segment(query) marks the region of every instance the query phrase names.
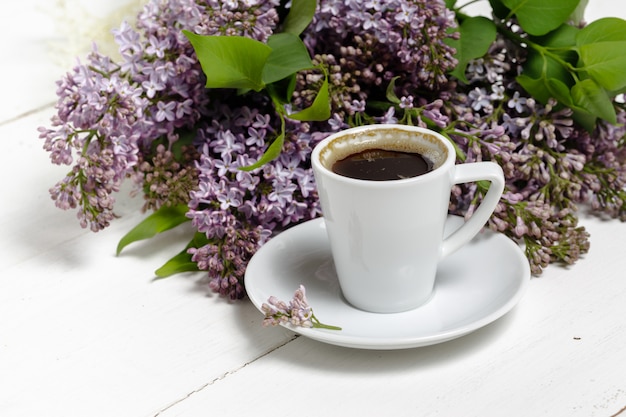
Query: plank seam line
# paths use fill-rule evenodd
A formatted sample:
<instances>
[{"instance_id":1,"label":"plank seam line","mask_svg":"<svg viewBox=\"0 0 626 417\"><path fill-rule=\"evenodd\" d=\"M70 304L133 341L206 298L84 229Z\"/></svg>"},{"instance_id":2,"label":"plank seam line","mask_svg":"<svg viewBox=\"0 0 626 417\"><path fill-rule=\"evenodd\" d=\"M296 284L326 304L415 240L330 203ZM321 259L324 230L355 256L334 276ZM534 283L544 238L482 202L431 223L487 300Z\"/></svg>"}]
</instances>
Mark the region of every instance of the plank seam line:
<instances>
[{"instance_id":1,"label":"plank seam line","mask_svg":"<svg viewBox=\"0 0 626 417\"><path fill-rule=\"evenodd\" d=\"M616 417L620 415L621 414L626 411L626 406L623 407L623 408L616 413L611 416L612 417Z\"/></svg>"},{"instance_id":2,"label":"plank seam line","mask_svg":"<svg viewBox=\"0 0 626 417\"><path fill-rule=\"evenodd\" d=\"M173 402L157 412L153 417L158 417L164 412L181 403L192 396L198 393L231 375L235 374L249 365L269 355L275 351L285 346L300 337L297 334L292 337L283 343L274 347L240 366L223 374L193 390L181 398Z\"/></svg>"},{"instance_id":3,"label":"plank seam line","mask_svg":"<svg viewBox=\"0 0 626 417\"><path fill-rule=\"evenodd\" d=\"M44 104L36 108L30 110L6 120L0 122L0 127L17 121L23 118L36 114L40 112L54 107L55 103L51 102L53 103Z\"/></svg>"}]
</instances>

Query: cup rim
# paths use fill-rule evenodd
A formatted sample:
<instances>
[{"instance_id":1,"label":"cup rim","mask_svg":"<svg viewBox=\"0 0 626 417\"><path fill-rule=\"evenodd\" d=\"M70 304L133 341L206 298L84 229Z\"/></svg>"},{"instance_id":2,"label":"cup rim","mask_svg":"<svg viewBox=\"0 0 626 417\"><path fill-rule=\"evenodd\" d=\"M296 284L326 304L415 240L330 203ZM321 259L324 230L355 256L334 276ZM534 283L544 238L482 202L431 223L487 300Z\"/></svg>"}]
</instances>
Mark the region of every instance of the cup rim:
<instances>
[{"instance_id":1,"label":"cup rim","mask_svg":"<svg viewBox=\"0 0 626 417\"><path fill-rule=\"evenodd\" d=\"M449 170L450 165L454 165L456 158L456 154L453 146L449 139L437 132L431 129L415 126L400 124L371 124L340 130L330 135L318 143L314 148L311 155L311 162L315 172L323 173L328 176L335 179L355 184L361 184L369 186L391 187L395 185L401 185L409 183L426 181L436 176L443 175ZM414 177L382 181L354 178L341 175L334 172L321 161L321 152L330 143L345 135L363 132L369 130L401 130L426 134L437 139L439 143L445 147L447 155L442 163L437 167L428 172Z\"/></svg>"}]
</instances>

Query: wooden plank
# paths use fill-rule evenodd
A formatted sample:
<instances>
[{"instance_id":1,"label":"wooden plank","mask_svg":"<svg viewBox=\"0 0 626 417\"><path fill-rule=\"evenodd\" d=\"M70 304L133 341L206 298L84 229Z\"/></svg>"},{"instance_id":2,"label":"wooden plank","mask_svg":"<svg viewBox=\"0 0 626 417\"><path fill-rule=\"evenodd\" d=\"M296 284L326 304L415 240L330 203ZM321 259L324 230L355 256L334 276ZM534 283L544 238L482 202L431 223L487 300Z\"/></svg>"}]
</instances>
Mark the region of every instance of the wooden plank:
<instances>
[{"instance_id":1,"label":"wooden plank","mask_svg":"<svg viewBox=\"0 0 626 417\"><path fill-rule=\"evenodd\" d=\"M231 303L212 294L203 280L204 273L191 274L155 281L153 271L184 246L192 230L174 230L152 241L137 243L115 258L115 249L119 238L142 217L138 210L142 201L129 199L126 193L120 193L119 218L109 229L97 234L80 229L74 214L56 209L47 194L47 188L60 178L57 167L49 167L33 133L49 112L40 113L0 126L0 137L10 138L0 156L0 172L5 181L0 216L2 262L0 268L0 414L8 416L147 415L183 398L209 381L218 379L291 339L291 333L281 329L266 329L261 326L262 316L249 302Z\"/></svg>"},{"instance_id":2,"label":"wooden plank","mask_svg":"<svg viewBox=\"0 0 626 417\"><path fill-rule=\"evenodd\" d=\"M616 245L616 235L623 238L626 226L617 222L606 222L585 217L585 223L592 234L592 250L583 261L568 269L551 266L542 277L533 279L527 294L512 312L487 327L460 339L430 347L391 352L353 350L326 345L301 337L202 391L197 393L163 413L163 417L200 415L203 409L217 414L245 415L253 412L278 416L291 416L297 409L305 415L484 416L611 416L626 404L626 383L624 379L626 332L626 282L623 272L626 268L622 245ZM247 401L225 403L219 400L235 389L246 394Z\"/></svg>"}]
</instances>

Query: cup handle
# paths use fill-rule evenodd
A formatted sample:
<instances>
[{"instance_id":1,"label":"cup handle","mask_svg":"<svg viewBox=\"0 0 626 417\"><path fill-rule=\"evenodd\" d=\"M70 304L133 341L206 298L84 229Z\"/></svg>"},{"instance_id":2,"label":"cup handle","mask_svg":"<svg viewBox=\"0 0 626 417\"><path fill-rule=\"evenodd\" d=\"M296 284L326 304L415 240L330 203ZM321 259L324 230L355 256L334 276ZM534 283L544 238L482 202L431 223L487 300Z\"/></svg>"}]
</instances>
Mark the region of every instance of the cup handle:
<instances>
[{"instance_id":1,"label":"cup handle","mask_svg":"<svg viewBox=\"0 0 626 417\"><path fill-rule=\"evenodd\" d=\"M471 163L455 165L452 181L455 184L487 180L491 183L488 191L479 206L469 219L458 229L443 241L440 258L440 260L450 255L472 239L483 227L487 222L499 202L503 192L505 184L503 172L500 166L493 162L476 162Z\"/></svg>"}]
</instances>

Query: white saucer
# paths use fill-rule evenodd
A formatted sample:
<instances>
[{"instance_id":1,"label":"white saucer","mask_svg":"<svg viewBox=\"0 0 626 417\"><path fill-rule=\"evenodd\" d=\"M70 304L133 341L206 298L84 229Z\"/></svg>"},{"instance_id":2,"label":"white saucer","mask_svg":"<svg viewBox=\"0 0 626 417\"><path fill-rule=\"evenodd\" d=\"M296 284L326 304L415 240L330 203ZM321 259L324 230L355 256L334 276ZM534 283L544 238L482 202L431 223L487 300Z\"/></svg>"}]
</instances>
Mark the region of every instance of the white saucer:
<instances>
[{"instance_id":1,"label":"white saucer","mask_svg":"<svg viewBox=\"0 0 626 417\"><path fill-rule=\"evenodd\" d=\"M340 331L284 325L289 329L304 336L326 343L355 348L388 350L418 347L444 342L470 333L496 320L512 309L521 297L530 278L529 264L520 247L504 235L485 230L469 243L441 263L437 275L434 295L427 304L408 312L389 314L369 313L353 307L344 300L338 284L327 239L324 221L320 218L296 226L281 233L262 246L249 262L245 278L245 286L249 297L258 309L271 295L288 302L301 284L305 286L307 298L316 316L322 323L342 327ZM463 224L463 218L450 215L446 224L446 235Z\"/></svg>"}]
</instances>

